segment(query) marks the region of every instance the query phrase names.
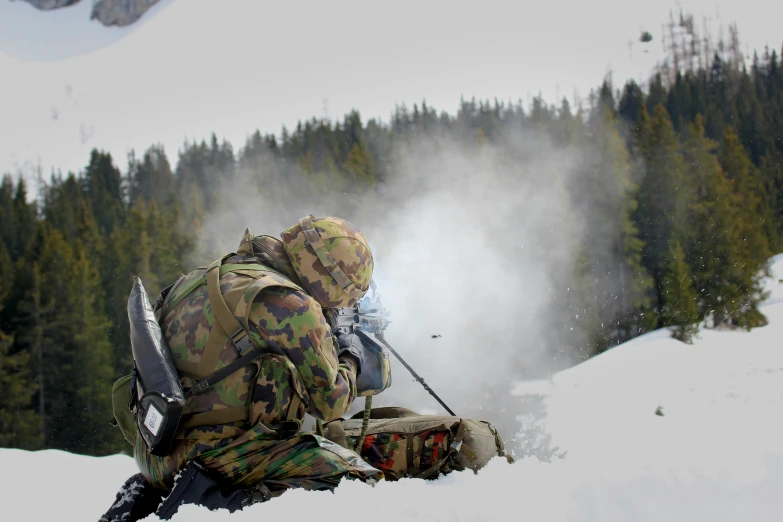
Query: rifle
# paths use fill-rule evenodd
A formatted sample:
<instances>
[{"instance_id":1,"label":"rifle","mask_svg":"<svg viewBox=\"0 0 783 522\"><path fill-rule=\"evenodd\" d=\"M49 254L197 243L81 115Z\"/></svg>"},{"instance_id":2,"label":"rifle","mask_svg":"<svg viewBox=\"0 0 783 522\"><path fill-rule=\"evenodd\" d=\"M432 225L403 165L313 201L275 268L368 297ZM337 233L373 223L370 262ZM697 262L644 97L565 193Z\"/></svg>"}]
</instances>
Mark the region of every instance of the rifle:
<instances>
[{"instance_id":1,"label":"rifle","mask_svg":"<svg viewBox=\"0 0 783 522\"><path fill-rule=\"evenodd\" d=\"M370 287L371 293L367 294L353 307L333 309L333 317L334 329L340 334L355 333L366 343L374 346L379 350L388 349L424 388L451 416L457 416L445 403L385 339L384 332L391 322L388 318L391 314L383 305L375 283L371 280ZM375 338L370 337L370 333L374 334Z\"/></svg>"}]
</instances>

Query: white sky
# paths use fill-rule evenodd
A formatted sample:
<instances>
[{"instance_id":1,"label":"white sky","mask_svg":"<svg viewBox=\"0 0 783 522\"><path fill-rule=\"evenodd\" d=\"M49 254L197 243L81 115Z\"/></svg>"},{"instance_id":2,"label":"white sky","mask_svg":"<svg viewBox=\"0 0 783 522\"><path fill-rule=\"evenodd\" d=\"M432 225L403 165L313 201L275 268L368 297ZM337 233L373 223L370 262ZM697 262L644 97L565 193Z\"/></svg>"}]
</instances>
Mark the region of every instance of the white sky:
<instances>
[{"instance_id":1,"label":"white sky","mask_svg":"<svg viewBox=\"0 0 783 522\"><path fill-rule=\"evenodd\" d=\"M0 172L29 172L38 164L46 175L54 167L65 171L83 169L93 146L109 150L123 169L129 149L141 151L154 142L162 142L173 162L184 138L206 138L212 130L239 147L255 129L278 133L284 124L292 128L297 120L326 115L338 118L357 107L365 120L373 116L388 121L395 104L422 101L454 114L461 96L526 100L540 91L551 104L564 96L585 98L612 66L617 87L629 76L643 81L654 61L662 55L661 28L675 2L605 0L590 2L542 2L528 7L519 2L488 0L473 4L442 1L398 0L382 4L343 0L271 3L254 0L165 0L131 29L104 28L90 21L86 6L42 13L21 2L0 3ZM752 48L782 47L783 3L765 0L723 1L689 0L679 4L701 22L702 17L739 24L741 38ZM637 41L641 30L650 30L655 39L645 46Z\"/></svg>"}]
</instances>

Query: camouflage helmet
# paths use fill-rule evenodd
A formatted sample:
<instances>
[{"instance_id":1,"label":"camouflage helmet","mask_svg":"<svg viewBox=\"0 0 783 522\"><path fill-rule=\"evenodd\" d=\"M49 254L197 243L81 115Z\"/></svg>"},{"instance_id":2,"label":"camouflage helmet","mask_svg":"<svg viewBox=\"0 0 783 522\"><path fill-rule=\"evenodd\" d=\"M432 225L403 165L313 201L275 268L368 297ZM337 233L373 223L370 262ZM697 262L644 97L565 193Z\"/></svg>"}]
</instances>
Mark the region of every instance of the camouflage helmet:
<instances>
[{"instance_id":1,"label":"camouflage helmet","mask_svg":"<svg viewBox=\"0 0 783 522\"><path fill-rule=\"evenodd\" d=\"M280 233L283 245L293 267L308 293L323 307L332 308L354 306L369 288L374 266L371 250L365 237L351 223L336 217L315 218L311 215L299 220L298 224Z\"/></svg>"}]
</instances>

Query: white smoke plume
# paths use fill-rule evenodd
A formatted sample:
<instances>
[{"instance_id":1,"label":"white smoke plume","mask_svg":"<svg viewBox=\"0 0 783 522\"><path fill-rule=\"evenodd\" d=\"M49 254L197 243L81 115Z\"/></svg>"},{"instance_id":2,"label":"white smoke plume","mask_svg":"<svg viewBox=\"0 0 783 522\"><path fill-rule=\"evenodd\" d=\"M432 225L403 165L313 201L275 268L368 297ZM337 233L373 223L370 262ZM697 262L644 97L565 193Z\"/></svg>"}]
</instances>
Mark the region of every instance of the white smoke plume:
<instances>
[{"instance_id":1,"label":"white smoke plume","mask_svg":"<svg viewBox=\"0 0 783 522\"><path fill-rule=\"evenodd\" d=\"M305 214L341 216L355 224L369 239L376 262L375 279L393 321L385 337L457 414L492 421L508 436L519 428L517 399L509 395L513 382L525 377L545 375L576 362L588 352L587 339L554 306L557 289L568 290L578 252L580 226L567 188L574 179L583 156L579 151L553 147L547 136L520 131L507 133L496 145L466 147L449 139L424 138L400 145L393 153L391 178L358 196L346 194L332 199L305 196L296 188L312 183L312 176L296 171L285 180L265 175L275 170L274 160L268 157L258 173L239 172L237 180L221 196L217 210L205 218L197 249L217 255L235 249L246 225L255 233L276 236ZM445 413L400 364L393 360L393 387L374 399L374 406L399 405L422 412ZM289 187L281 191L268 185L277 181ZM360 410L364 401L358 400L351 412Z\"/></svg>"}]
</instances>

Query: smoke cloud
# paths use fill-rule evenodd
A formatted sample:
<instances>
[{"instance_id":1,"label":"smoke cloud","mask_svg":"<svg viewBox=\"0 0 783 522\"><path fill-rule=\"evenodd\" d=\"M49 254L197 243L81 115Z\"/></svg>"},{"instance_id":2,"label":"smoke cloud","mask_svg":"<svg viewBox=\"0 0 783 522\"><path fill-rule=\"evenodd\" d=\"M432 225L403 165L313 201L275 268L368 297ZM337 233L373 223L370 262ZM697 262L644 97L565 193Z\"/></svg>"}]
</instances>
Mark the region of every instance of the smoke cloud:
<instances>
[{"instance_id":1,"label":"smoke cloud","mask_svg":"<svg viewBox=\"0 0 783 522\"><path fill-rule=\"evenodd\" d=\"M391 156L393 176L371 189L328 199L305 194L314 177L289 168L284 180L279 176L275 158L267 157L253 173L240 170L238 179L220 195L218 209L207 217L196 250L216 255L235 249L246 225L256 234L277 235L305 214L340 216L352 222L368 237L376 262L375 278L392 321L385 338L458 415L489 420L508 438L519 430L519 398L510 395L514 381L546 376L583 358L588 349L586 337L558 307L558 293L569 293L585 217L578 215L568 188L574 182L584 156L582 151L554 147L548 137L534 132L508 131L493 145L467 147L450 139L428 137L400 144ZM399 405L425 413L445 412L394 358L393 387L374 399L374 406ZM358 400L351 411L361 410L364 401Z\"/></svg>"}]
</instances>

